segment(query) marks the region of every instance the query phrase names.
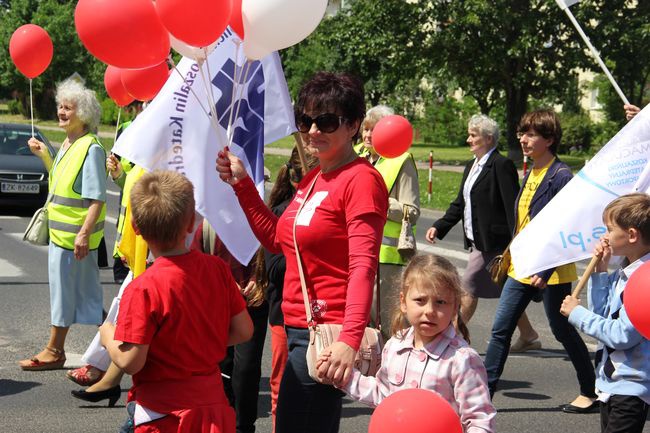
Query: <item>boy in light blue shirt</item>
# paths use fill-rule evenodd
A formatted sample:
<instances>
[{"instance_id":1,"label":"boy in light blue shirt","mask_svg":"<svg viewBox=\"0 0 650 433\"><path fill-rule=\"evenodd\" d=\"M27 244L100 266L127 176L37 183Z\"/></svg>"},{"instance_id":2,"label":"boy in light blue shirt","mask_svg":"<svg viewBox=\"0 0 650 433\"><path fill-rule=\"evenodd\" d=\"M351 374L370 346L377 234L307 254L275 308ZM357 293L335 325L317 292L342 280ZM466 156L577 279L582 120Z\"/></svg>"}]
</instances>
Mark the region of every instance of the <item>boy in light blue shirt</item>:
<instances>
[{"instance_id":1,"label":"boy in light blue shirt","mask_svg":"<svg viewBox=\"0 0 650 433\"><path fill-rule=\"evenodd\" d=\"M601 428L602 433L626 432L633 433L643 431L650 401L650 342L638 332L630 321L623 305L624 289L631 274L645 262L650 260L650 196L641 192L622 196L611 202L602 213L607 230L594 251L601 259L589 281L589 309L580 306L580 300L570 296L565 297L561 311L575 327L584 333L599 340L598 350L596 354L596 386L600 402ZM608 275L607 267L612 254L626 257L621 268Z\"/></svg>"}]
</instances>

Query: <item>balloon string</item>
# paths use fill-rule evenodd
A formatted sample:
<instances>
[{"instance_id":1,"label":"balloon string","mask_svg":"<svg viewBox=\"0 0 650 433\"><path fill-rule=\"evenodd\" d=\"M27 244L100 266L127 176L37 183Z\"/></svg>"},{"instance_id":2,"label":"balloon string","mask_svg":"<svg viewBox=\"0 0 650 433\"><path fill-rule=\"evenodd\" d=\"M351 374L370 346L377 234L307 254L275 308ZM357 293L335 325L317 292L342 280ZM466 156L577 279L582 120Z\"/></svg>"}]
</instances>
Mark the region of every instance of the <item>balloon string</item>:
<instances>
[{"instance_id":1,"label":"balloon string","mask_svg":"<svg viewBox=\"0 0 650 433\"><path fill-rule=\"evenodd\" d=\"M252 62L251 60L247 60L246 64L244 68L244 74L241 86L239 88L239 93L237 101L237 107L235 115L235 119L237 119L239 115L239 112L243 95L244 88L251 68ZM234 129L231 129L230 134L228 138L228 145L230 146L234 137Z\"/></svg>"},{"instance_id":2,"label":"balloon string","mask_svg":"<svg viewBox=\"0 0 650 433\"><path fill-rule=\"evenodd\" d=\"M210 68L210 63L208 60L208 54L207 47L202 47L205 56L205 60L204 61L207 67L208 77L209 78L213 77L212 76ZM209 86L210 94L211 92L212 101L214 101L214 95L213 86Z\"/></svg>"},{"instance_id":3,"label":"balloon string","mask_svg":"<svg viewBox=\"0 0 650 433\"><path fill-rule=\"evenodd\" d=\"M227 125L227 135L229 143L230 144L232 132L232 126L234 106L235 101L236 91L239 85L239 81L240 77L243 67L239 67L239 55L241 40L237 39L234 40L235 46L235 57L233 75L233 85L231 91L231 97L230 104L229 117Z\"/></svg>"},{"instance_id":4,"label":"balloon string","mask_svg":"<svg viewBox=\"0 0 650 433\"><path fill-rule=\"evenodd\" d=\"M217 122L218 120L216 111L215 104L211 96L211 91L209 87L209 83L207 79L203 70L203 66L199 64L199 70L206 92L208 100L211 115L210 119L212 125L218 138L219 134L219 130Z\"/></svg>"},{"instance_id":5,"label":"balloon string","mask_svg":"<svg viewBox=\"0 0 650 433\"><path fill-rule=\"evenodd\" d=\"M113 144L114 146L117 139L118 132L120 123L120 119L121 115L122 107L119 107L118 114L117 118L115 131L114 138L114 144Z\"/></svg>"},{"instance_id":6,"label":"balloon string","mask_svg":"<svg viewBox=\"0 0 650 433\"><path fill-rule=\"evenodd\" d=\"M30 78L29 81L30 101L30 107L31 127L31 137L34 138L34 125L33 104L33 97L32 82L32 78Z\"/></svg>"},{"instance_id":7,"label":"balloon string","mask_svg":"<svg viewBox=\"0 0 650 433\"><path fill-rule=\"evenodd\" d=\"M180 71L176 66L174 61L173 60L170 55L169 61L171 65L173 68L178 74L190 90L190 91L196 99L200 107L206 116L210 117L209 116L208 112L201 102L201 101L198 96L193 89L192 86L188 85L185 78Z\"/></svg>"}]
</instances>

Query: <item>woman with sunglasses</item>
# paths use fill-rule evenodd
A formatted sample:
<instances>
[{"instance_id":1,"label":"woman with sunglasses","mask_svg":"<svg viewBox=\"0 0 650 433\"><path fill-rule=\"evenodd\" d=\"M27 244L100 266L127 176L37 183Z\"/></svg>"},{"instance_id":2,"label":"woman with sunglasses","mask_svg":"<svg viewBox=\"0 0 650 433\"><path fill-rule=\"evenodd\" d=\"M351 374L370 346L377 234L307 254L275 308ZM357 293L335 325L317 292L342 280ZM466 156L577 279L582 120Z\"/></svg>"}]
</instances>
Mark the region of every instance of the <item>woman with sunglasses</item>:
<instances>
[{"instance_id":1,"label":"woman with sunglasses","mask_svg":"<svg viewBox=\"0 0 650 433\"><path fill-rule=\"evenodd\" d=\"M358 157L353 148L364 116L364 96L362 83L350 75L320 72L307 82L300 91L296 106L296 122L299 130L308 137L305 148L321 162L300 181L294 198L280 217L276 217L261 200L241 161L229 152L219 152L216 164L221 179L231 184L256 236L269 251L282 253L287 257L282 307L289 348L289 356L280 387L276 417L276 433L301 432L338 432L343 394L334 387L314 381L308 374L306 357L309 335L293 237L294 227L314 320L318 323L343 324L343 329L338 341L329 346L333 355L319 367L319 374L325 382L342 386L348 381L364 330L368 322L380 245L388 208L388 194L382 176L364 159ZM300 206L306 200L302 210L296 215Z\"/></svg>"}]
</instances>

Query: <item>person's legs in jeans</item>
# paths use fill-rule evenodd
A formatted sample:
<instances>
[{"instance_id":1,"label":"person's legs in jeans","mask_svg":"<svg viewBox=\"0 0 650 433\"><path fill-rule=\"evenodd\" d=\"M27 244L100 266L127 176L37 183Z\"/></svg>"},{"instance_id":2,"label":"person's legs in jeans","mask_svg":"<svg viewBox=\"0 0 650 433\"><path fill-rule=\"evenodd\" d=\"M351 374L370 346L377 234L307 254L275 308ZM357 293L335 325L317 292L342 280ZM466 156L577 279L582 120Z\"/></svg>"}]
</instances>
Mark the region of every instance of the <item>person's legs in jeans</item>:
<instances>
[{"instance_id":1,"label":"person's legs in jeans","mask_svg":"<svg viewBox=\"0 0 650 433\"><path fill-rule=\"evenodd\" d=\"M269 325L271 332L272 356L272 364L270 378L271 400L271 411L273 426L273 431L275 431L275 422L278 394L279 392L281 379L287 362L288 355L287 336L283 325Z\"/></svg>"},{"instance_id":2,"label":"person's legs in jeans","mask_svg":"<svg viewBox=\"0 0 650 433\"><path fill-rule=\"evenodd\" d=\"M568 355L576 371L580 387L580 394L591 399L596 398L595 389L595 374L586 345L575 328L568 322L568 318L564 316L560 313L560 308L565 297L571 294L571 283L550 285L543 290L543 303L550 327L556 340L562 344Z\"/></svg>"},{"instance_id":3,"label":"person's legs in jeans","mask_svg":"<svg viewBox=\"0 0 650 433\"><path fill-rule=\"evenodd\" d=\"M528 285L519 282L508 276L504 286L495 315L490 341L486 353L484 361L488 378L488 387L492 396L496 390L497 384L502 373L508 356L511 340L513 334L520 316L525 310L532 298L535 289Z\"/></svg>"},{"instance_id":4,"label":"person's legs in jeans","mask_svg":"<svg viewBox=\"0 0 650 433\"><path fill-rule=\"evenodd\" d=\"M276 433L337 433L339 429L343 393L332 386L318 383L309 377L306 360L306 352L309 341L309 331L306 329L286 327L289 351L289 358L282 379L279 392L276 419Z\"/></svg>"},{"instance_id":5,"label":"person's legs in jeans","mask_svg":"<svg viewBox=\"0 0 650 433\"><path fill-rule=\"evenodd\" d=\"M268 303L264 302L259 306L247 308L253 322L254 330L252 338L248 341L235 346L234 355L234 362L231 381L235 399L235 409L237 417L236 433L253 433L255 429L255 423L257 419L258 398L261 375L261 367L263 348L267 330L268 310Z\"/></svg>"}]
</instances>

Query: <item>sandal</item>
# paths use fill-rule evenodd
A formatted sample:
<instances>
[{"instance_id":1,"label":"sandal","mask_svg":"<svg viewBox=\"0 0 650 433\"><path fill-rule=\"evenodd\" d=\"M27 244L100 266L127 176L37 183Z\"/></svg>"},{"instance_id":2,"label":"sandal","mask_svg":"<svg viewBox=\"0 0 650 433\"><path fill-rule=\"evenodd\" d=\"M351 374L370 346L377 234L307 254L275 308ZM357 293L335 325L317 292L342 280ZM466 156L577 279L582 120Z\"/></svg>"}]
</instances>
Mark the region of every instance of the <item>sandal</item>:
<instances>
[{"instance_id":1,"label":"sandal","mask_svg":"<svg viewBox=\"0 0 650 433\"><path fill-rule=\"evenodd\" d=\"M47 362L41 361L35 357L32 357L31 359L19 361L19 364L22 370L27 371L38 371L51 370L62 369L65 363L66 359L64 351L49 347L44 348L58 358L54 360Z\"/></svg>"},{"instance_id":2,"label":"sandal","mask_svg":"<svg viewBox=\"0 0 650 433\"><path fill-rule=\"evenodd\" d=\"M90 386L100 381L104 377L105 372L89 364L82 367L76 369L70 370L66 373L66 377L70 380L82 386Z\"/></svg>"},{"instance_id":3,"label":"sandal","mask_svg":"<svg viewBox=\"0 0 650 433\"><path fill-rule=\"evenodd\" d=\"M540 340L536 339L529 341L524 340L519 338L515 343L511 345L510 350L511 353L520 353L525 352L531 350L537 350L541 349L542 345Z\"/></svg>"}]
</instances>

